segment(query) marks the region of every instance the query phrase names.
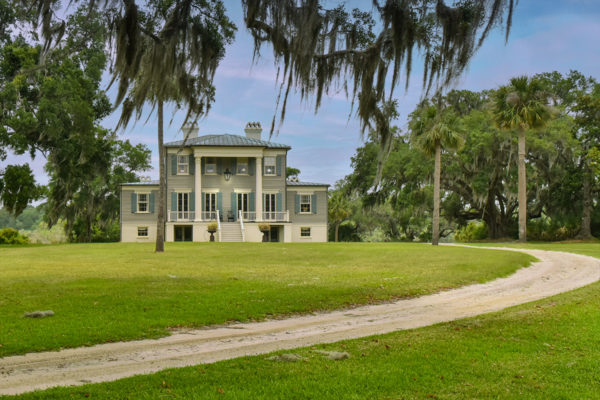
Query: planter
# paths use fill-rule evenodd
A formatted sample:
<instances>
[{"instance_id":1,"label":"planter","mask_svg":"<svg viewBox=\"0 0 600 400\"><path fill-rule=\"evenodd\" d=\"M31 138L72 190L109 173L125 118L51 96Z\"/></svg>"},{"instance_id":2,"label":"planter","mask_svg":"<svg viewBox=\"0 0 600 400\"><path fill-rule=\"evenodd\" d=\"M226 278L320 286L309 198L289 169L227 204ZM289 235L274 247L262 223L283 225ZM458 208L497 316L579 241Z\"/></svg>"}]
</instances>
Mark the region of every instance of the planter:
<instances>
[{"instance_id":1,"label":"planter","mask_svg":"<svg viewBox=\"0 0 600 400\"><path fill-rule=\"evenodd\" d=\"M210 235L210 241L213 242L215 241L215 239L214 235L215 231L209 231Z\"/></svg>"}]
</instances>

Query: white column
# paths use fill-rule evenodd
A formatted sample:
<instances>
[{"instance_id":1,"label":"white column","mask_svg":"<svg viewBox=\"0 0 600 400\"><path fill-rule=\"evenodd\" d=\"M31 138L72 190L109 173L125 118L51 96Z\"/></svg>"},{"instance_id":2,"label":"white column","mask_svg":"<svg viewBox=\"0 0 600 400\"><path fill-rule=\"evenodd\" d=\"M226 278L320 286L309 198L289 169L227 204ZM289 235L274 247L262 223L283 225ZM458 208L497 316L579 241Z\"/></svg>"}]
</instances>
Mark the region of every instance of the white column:
<instances>
[{"instance_id":1,"label":"white column","mask_svg":"<svg viewBox=\"0 0 600 400\"><path fill-rule=\"evenodd\" d=\"M256 157L256 189L255 193L256 197L255 201L256 219L258 221L262 221L263 210L263 206L262 202L263 198L262 183L262 157Z\"/></svg>"},{"instance_id":2,"label":"white column","mask_svg":"<svg viewBox=\"0 0 600 400\"><path fill-rule=\"evenodd\" d=\"M201 168L201 156L195 156L195 172L194 176L195 186L195 205L194 203L195 211L195 221L201 221L201 211L202 213L201 204L202 204L201 199L201 177L202 173Z\"/></svg>"}]
</instances>

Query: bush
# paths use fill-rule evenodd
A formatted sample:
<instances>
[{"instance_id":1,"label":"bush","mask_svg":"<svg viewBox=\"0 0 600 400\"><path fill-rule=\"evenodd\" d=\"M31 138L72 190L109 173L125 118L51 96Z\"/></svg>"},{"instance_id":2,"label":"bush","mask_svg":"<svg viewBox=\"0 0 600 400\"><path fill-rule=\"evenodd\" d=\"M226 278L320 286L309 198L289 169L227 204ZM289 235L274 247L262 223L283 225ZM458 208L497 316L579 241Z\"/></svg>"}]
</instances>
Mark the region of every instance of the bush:
<instances>
[{"instance_id":1,"label":"bush","mask_svg":"<svg viewBox=\"0 0 600 400\"><path fill-rule=\"evenodd\" d=\"M19 233L16 229L10 228L5 228L0 230L0 244L7 244L11 245L18 244L28 244L30 239L26 236Z\"/></svg>"},{"instance_id":2,"label":"bush","mask_svg":"<svg viewBox=\"0 0 600 400\"><path fill-rule=\"evenodd\" d=\"M216 232L218 229L218 223L216 222L212 222L207 225L207 231L210 232Z\"/></svg>"},{"instance_id":3,"label":"bush","mask_svg":"<svg viewBox=\"0 0 600 400\"><path fill-rule=\"evenodd\" d=\"M466 227L458 228L454 236L455 241L460 242L471 242L475 241L484 240L488 238L488 228L485 222L481 222L471 221Z\"/></svg>"},{"instance_id":4,"label":"bush","mask_svg":"<svg viewBox=\"0 0 600 400\"><path fill-rule=\"evenodd\" d=\"M575 237L579 230L578 221L563 222L544 217L528 221L527 230L527 239L534 241L561 241L571 239Z\"/></svg>"}]
</instances>

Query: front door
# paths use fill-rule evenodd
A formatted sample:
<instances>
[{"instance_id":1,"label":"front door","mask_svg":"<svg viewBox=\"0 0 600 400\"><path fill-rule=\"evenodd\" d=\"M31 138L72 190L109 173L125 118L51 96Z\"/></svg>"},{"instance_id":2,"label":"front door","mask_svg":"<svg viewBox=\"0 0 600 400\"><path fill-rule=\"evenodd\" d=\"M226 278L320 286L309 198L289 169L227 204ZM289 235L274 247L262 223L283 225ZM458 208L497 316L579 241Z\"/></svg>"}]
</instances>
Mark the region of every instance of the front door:
<instances>
[{"instance_id":1,"label":"front door","mask_svg":"<svg viewBox=\"0 0 600 400\"><path fill-rule=\"evenodd\" d=\"M237 208L238 212L241 211L244 213L243 216L244 218L248 218L248 215L246 214L249 210L249 194L247 193L237 193Z\"/></svg>"},{"instance_id":2,"label":"front door","mask_svg":"<svg viewBox=\"0 0 600 400\"><path fill-rule=\"evenodd\" d=\"M276 194L272 193L273 194L265 194L264 201L264 218L267 220L275 220L276 218Z\"/></svg>"},{"instance_id":3,"label":"front door","mask_svg":"<svg viewBox=\"0 0 600 400\"><path fill-rule=\"evenodd\" d=\"M191 220L189 212L190 208L190 193L177 193L177 220Z\"/></svg>"}]
</instances>

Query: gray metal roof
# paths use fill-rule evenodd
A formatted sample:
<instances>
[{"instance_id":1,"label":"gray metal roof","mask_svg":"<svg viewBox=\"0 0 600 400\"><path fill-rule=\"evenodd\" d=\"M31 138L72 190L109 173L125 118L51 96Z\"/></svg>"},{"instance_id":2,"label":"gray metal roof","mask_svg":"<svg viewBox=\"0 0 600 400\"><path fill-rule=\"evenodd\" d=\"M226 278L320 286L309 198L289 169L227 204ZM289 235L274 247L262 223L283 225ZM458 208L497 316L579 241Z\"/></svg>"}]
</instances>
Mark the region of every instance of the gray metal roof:
<instances>
[{"instance_id":1,"label":"gray metal roof","mask_svg":"<svg viewBox=\"0 0 600 400\"><path fill-rule=\"evenodd\" d=\"M138 186L154 186L159 185L159 180L151 180L153 181L137 182L132 182L122 183L121 186L131 185Z\"/></svg>"},{"instance_id":2,"label":"gray metal roof","mask_svg":"<svg viewBox=\"0 0 600 400\"><path fill-rule=\"evenodd\" d=\"M328 187L330 186L329 184L321 183L306 182L294 181L289 181L288 179L287 184L289 186L324 186Z\"/></svg>"},{"instance_id":3,"label":"gray metal roof","mask_svg":"<svg viewBox=\"0 0 600 400\"><path fill-rule=\"evenodd\" d=\"M264 147L269 148L292 149L288 145L250 138L244 136L228 134L222 134L220 135L206 135L188 139L185 143L185 147L196 146L212 146L235 147ZM163 146L168 147L181 147L185 141L180 140L167 143Z\"/></svg>"}]
</instances>

